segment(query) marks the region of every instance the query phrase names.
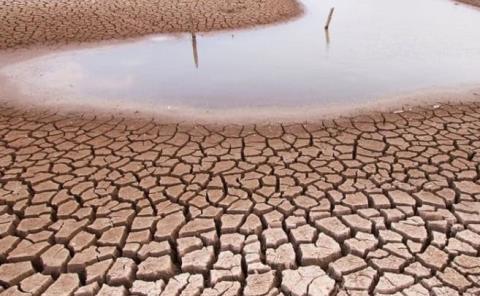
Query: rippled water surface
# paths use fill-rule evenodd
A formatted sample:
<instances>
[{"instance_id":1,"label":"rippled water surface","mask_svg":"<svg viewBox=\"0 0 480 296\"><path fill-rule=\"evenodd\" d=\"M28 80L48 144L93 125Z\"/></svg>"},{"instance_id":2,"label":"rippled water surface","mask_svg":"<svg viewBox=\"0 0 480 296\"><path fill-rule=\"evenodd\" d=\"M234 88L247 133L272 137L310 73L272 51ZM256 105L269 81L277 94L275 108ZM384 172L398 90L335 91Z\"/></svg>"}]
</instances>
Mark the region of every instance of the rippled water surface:
<instances>
[{"instance_id":1,"label":"rippled water surface","mask_svg":"<svg viewBox=\"0 0 480 296\"><path fill-rule=\"evenodd\" d=\"M56 51L30 59L1 66L2 81L32 99L91 105L100 104L129 104L136 107L159 108L167 106L178 107L184 106L209 109L280 106L328 106L365 103L381 97L424 89L465 85L480 85L480 9L443 0L304 0L305 16L291 22L248 30L202 34L197 34L193 39L190 34L153 36L136 41L78 49ZM324 23L331 7L336 8L328 35L324 30Z\"/></svg>"}]
</instances>

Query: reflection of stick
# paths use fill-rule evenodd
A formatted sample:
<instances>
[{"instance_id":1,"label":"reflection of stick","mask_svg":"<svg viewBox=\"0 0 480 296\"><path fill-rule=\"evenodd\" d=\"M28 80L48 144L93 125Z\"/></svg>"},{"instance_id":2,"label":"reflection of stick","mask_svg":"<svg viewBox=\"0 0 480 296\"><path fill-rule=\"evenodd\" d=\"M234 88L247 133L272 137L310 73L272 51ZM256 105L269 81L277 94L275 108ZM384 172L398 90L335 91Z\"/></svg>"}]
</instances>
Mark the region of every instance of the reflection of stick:
<instances>
[{"instance_id":1,"label":"reflection of stick","mask_svg":"<svg viewBox=\"0 0 480 296\"><path fill-rule=\"evenodd\" d=\"M330 23L333 15L334 9L335 8L331 8L330 13L329 13L327 21L325 26L325 30L328 30L329 28Z\"/></svg>"},{"instance_id":2,"label":"reflection of stick","mask_svg":"<svg viewBox=\"0 0 480 296\"><path fill-rule=\"evenodd\" d=\"M196 68L198 68L199 64L197 48L197 42L195 33L192 33L192 45L194 61Z\"/></svg>"}]
</instances>

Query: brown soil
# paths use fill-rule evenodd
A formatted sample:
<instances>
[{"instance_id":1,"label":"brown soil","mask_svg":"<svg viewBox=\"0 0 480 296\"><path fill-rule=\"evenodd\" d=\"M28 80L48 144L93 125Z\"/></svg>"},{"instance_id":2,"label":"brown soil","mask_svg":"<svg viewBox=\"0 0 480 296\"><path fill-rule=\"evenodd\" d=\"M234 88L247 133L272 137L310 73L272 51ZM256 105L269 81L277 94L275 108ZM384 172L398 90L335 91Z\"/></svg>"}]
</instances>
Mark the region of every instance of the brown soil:
<instances>
[{"instance_id":1,"label":"brown soil","mask_svg":"<svg viewBox=\"0 0 480 296\"><path fill-rule=\"evenodd\" d=\"M300 4L294 0L204 0L198 1L180 0L176 1L166 0L104 0L100 1L88 0L84 1L72 0L10 0L0 2L0 49L29 46L36 44L53 44L71 42L79 42L117 39L140 36L152 33L163 33L199 31L208 31L239 28L276 22L287 20L301 14L302 10Z\"/></svg>"},{"instance_id":2,"label":"brown soil","mask_svg":"<svg viewBox=\"0 0 480 296\"><path fill-rule=\"evenodd\" d=\"M457 1L472 5L480 7L480 0L457 0Z\"/></svg>"},{"instance_id":3,"label":"brown soil","mask_svg":"<svg viewBox=\"0 0 480 296\"><path fill-rule=\"evenodd\" d=\"M166 124L153 120L131 120L119 117L101 118L91 115L64 115L0 106L0 292L5 289L4 295L342 295L441 295L480 295L480 102L411 109L400 113L385 112L307 124L233 125Z\"/></svg>"}]
</instances>

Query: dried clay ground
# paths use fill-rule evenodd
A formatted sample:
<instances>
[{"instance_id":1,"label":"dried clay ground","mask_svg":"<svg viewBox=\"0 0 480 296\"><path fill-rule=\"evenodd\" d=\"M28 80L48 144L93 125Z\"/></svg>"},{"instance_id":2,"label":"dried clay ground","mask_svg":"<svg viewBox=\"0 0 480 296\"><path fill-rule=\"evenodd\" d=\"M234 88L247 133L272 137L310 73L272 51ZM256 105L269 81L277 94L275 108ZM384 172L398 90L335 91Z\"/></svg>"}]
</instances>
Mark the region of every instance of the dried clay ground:
<instances>
[{"instance_id":1,"label":"dried clay ground","mask_svg":"<svg viewBox=\"0 0 480 296\"><path fill-rule=\"evenodd\" d=\"M0 284L5 295L380 295L480 295L480 102L428 108L418 108L400 113L379 113L311 124L233 125L222 126L171 124L148 121L55 114L0 107Z\"/></svg>"},{"instance_id":2,"label":"dried clay ground","mask_svg":"<svg viewBox=\"0 0 480 296\"><path fill-rule=\"evenodd\" d=\"M480 7L480 0L459 0L457 1L461 2L475 6Z\"/></svg>"},{"instance_id":3,"label":"dried clay ground","mask_svg":"<svg viewBox=\"0 0 480 296\"><path fill-rule=\"evenodd\" d=\"M135 37L153 33L165 33L220 30L247 27L287 20L301 14L302 10L300 4L294 0L238 0L234 1L220 0L202 0L198 1L182 0L103 0L99 1L91 0L0 0L0 49L22 47L38 44L50 44L93 41Z\"/></svg>"},{"instance_id":4,"label":"dried clay ground","mask_svg":"<svg viewBox=\"0 0 480 296\"><path fill-rule=\"evenodd\" d=\"M224 295L399 295L480 295L480 103L466 103L432 108L418 108L400 113L375 113L345 119L306 124L212 125L165 124L158 121L71 114L65 115L0 106L0 295L115 295ZM154 0L100 1L0 0L0 49L28 46L131 37L158 32L203 31L242 27L285 20L301 13L300 5L290 0L239 1L205 0L192 7L189 1ZM479 5L478 0L464 0Z\"/></svg>"}]
</instances>

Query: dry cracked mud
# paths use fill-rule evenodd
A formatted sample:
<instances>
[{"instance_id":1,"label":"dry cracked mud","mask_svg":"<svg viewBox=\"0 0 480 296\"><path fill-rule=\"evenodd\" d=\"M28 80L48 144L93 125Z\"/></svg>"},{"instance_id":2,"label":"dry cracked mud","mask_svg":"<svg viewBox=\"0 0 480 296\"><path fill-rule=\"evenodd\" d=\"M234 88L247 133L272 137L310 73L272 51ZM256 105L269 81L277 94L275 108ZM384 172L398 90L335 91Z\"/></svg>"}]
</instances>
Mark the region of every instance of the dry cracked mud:
<instances>
[{"instance_id":1,"label":"dry cracked mud","mask_svg":"<svg viewBox=\"0 0 480 296\"><path fill-rule=\"evenodd\" d=\"M457 1L461 2L475 6L480 7L480 0L459 0Z\"/></svg>"},{"instance_id":2,"label":"dry cracked mud","mask_svg":"<svg viewBox=\"0 0 480 296\"><path fill-rule=\"evenodd\" d=\"M104 0L100 1L90 0L85 1L69 0L0 0L0 49L29 46L38 44L49 45L61 43L95 41L135 37L155 33L198 32L240 28L273 23L288 20L301 14L302 10L301 5L294 0L201 0L197 1L181 0Z\"/></svg>"},{"instance_id":3,"label":"dry cracked mud","mask_svg":"<svg viewBox=\"0 0 480 296\"><path fill-rule=\"evenodd\" d=\"M0 273L1 295L337 295L480 295L480 102L411 109L398 113L379 113L309 124L215 125L168 124L153 120L135 120L116 117L102 118L91 115L65 115L0 107Z\"/></svg>"}]
</instances>

